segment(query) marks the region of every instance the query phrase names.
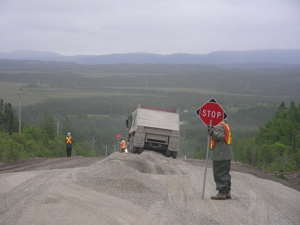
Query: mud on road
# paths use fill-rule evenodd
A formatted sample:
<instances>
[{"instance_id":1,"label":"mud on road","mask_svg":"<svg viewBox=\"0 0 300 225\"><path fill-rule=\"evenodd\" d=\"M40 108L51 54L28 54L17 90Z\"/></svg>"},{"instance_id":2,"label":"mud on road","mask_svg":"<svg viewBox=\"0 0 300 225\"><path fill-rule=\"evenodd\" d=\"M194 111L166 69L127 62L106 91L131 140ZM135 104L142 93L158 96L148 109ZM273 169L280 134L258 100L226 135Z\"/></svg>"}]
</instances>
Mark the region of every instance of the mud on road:
<instances>
[{"instance_id":1,"label":"mud on road","mask_svg":"<svg viewBox=\"0 0 300 225\"><path fill-rule=\"evenodd\" d=\"M204 200L201 198L204 172L204 161L198 160L187 160L167 158L158 153L146 151L139 155L114 153L107 158L86 158L82 157L62 158L46 158L30 159L19 162L0 165L0 224L62 224L155 224L295 224L300 224L300 195L296 185L292 187L267 179L269 175L265 173L258 175L259 171L243 164L232 163L232 200L218 201L209 200L211 195L216 193L210 163L207 172Z\"/></svg>"}]
</instances>

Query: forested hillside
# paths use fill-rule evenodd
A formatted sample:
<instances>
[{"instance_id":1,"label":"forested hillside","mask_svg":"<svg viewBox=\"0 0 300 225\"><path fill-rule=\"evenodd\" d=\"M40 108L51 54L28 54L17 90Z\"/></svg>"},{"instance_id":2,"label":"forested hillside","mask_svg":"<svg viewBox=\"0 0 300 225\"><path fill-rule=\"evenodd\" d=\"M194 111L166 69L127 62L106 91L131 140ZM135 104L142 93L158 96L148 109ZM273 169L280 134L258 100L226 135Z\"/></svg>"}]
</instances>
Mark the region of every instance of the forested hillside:
<instances>
[{"instance_id":1,"label":"forested hillside","mask_svg":"<svg viewBox=\"0 0 300 225\"><path fill-rule=\"evenodd\" d=\"M292 101L287 109L284 103L282 103L276 112L273 118L264 125L260 127L258 132L255 137L246 139L246 142L237 141L240 145L240 150L235 151L237 159L252 165L271 171L284 171L291 172L298 171L300 168L300 104L297 105Z\"/></svg>"}]
</instances>

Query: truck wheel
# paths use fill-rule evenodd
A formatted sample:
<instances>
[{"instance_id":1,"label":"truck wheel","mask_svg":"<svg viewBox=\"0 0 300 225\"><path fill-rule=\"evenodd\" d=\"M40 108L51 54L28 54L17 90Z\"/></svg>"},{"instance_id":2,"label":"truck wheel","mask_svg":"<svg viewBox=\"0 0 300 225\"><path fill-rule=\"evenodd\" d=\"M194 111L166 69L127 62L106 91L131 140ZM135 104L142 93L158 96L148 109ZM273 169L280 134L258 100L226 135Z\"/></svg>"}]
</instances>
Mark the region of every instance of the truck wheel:
<instances>
[{"instance_id":1,"label":"truck wheel","mask_svg":"<svg viewBox=\"0 0 300 225\"><path fill-rule=\"evenodd\" d=\"M175 160L177 157L177 153L179 152L175 151L172 151L171 157L172 156Z\"/></svg>"},{"instance_id":2,"label":"truck wheel","mask_svg":"<svg viewBox=\"0 0 300 225\"><path fill-rule=\"evenodd\" d=\"M130 151L133 153L137 153L138 148L133 145L134 140L133 136L130 140Z\"/></svg>"},{"instance_id":3,"label":"truck wheel","mask_svg":"<svg viewBox=\"0 0 300 225\"><path fill-rule=\"evenodd\" d=\"M141 147L137 148L138 155L139 153L140 155L143 151L143 147Z\"/></svg>"},{"instance_id":4,"label":"truck wheel","mask_svg":"<svg viewBox=\"0 0 300 225\"><path fill-rule=\"evenodd\" d=\"M170 157L172 152L168 150L165 151L165 156L168 157Z\"/></svg>"},{"instance_id":5,"label":"truck wheel","mask_svg":"<svg viewBox=\"0 0 300 225\"><path fill-rule=\"evenodd\" d=\"M132 153L135 153L133 154L137 153L138 149L137 147L133 146L132 149Z\"/></svg>"}]
</instances>

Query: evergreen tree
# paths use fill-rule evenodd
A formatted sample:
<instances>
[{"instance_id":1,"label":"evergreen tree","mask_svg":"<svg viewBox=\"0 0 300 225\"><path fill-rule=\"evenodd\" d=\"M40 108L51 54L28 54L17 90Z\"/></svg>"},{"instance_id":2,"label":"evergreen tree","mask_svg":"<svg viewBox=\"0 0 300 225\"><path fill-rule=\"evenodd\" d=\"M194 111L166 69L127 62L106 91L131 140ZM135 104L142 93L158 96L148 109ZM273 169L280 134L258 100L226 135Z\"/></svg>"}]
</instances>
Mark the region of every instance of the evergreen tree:
<instances>
[{"instance_id":1,"label":"evergreen tree","mask_svg":"<svg viewBox=\"0 0 300 225\"><path fill-rule=\"evenodd\" d=\"M0 129L3 124L4 122L4 103L2 98L0 101Z\"/></svg>"},{"instance_id":2,"label":"evergreen tree","mask_svg":"<svg viewBox=\"0 0 300 225\"><path fill-rule=\"evenodd\" d=\"M282 110L283 109L287 109L287 107L286 107L284 102L282 101L283 102L279 105L278 109Z\"/></svg>"},{"instance_id":3,"label":"evergreen tree","mask_svg":"<svg viewBox=\"0 0 300 225\"><path fill-rule=\"evenodd\" d=\"M52 141L55 137L56 135L56 125L54 121L54 120L50 114L46 113L44 116L44 118L41 125L45 132L47 133L49 139L50 138Z\"/></svg>"},{"instance_id":4,"label":"evergreen tree","mask_svg":"<svg viewBox=\"0 0 300 225\"><path fill-rule=\"evenodd\" d=\"M13 130L14 126L14 114L12 109L12 105L9 103L5 103L4 108L4 114L5 131L9 133L9 135L12 135Z\"/></svg>"}]
</instances>

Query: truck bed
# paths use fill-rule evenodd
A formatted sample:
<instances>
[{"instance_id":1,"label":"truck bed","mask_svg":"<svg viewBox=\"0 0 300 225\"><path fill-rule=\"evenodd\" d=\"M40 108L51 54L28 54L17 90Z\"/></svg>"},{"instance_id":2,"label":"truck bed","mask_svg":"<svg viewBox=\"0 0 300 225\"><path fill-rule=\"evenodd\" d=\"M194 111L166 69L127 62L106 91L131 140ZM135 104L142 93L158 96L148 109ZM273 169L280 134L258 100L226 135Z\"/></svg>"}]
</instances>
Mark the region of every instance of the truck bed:
<instances>
[{"instance_id":1,"label":"truck bed","mask_svg":"<svg viewBox=\"0 0 300 225\"><path fill-rule=\"evenodd\" d=\"M137 116L136 120L137 120L136 124L140 126L148 127L152 127L161 129L174 130L179 131L179 114L175 113L160 111L151 110L140 108L139 110L138 108Z\"/></svg>"}]
</instances>

